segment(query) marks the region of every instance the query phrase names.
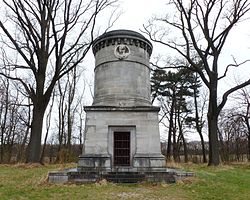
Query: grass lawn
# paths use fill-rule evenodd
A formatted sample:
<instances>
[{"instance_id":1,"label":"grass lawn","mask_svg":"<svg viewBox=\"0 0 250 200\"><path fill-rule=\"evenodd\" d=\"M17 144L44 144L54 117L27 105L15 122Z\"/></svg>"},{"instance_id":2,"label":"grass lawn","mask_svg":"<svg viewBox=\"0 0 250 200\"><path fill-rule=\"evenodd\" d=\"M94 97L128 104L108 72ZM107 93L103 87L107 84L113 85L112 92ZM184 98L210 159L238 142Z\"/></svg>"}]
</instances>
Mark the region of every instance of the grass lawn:
<instances>
[{"instance_id":1,"label":"grass lawn","mask_svg":"<svg viewBox=\"0 0 250 200\"><path fill-rule=\"evenodd\" d=\"M35 165L0 165L0 200L21 199L19 200L30 199L34 200L39 199L55 199L59 200L64 199L91 199L95 200L104 199L132 199L130 200L139 199L147 200L156 199L158 200L163 199L179 200L184 199L206 199L245 200L250 199L250 163L246 164L238 164L226 165L218 167L208 167L204 165L182 165L181 167L196 173L196 176L180 181L175 184L166 184L162 183L154 184L147 183L139 184L114 184L103 181L99 183L82 185L68 184L49 184L47 181L47 176L48 172L62 168L69 167L64 165L47 165L43 166Z\"/></svg>"}]
</instances>

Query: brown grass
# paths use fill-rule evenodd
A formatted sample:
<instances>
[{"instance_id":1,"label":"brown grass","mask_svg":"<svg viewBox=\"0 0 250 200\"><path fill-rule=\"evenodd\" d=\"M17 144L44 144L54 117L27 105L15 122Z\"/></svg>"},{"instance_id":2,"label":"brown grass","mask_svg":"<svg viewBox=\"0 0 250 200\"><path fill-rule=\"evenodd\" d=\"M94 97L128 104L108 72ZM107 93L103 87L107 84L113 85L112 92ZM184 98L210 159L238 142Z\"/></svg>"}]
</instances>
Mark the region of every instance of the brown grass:
<instances>
[{"instance_id":1,"label":"brown grass","mask_svg":"<svg viewBox=\"0 0 250 200\"><path fill-rule=\"evenodd\" d=\"M18 163L14 165L10 165L16 168L31 169L35 168L39 168L43 166L42 164L38 163Z\"/></svg>"}]
</instances>

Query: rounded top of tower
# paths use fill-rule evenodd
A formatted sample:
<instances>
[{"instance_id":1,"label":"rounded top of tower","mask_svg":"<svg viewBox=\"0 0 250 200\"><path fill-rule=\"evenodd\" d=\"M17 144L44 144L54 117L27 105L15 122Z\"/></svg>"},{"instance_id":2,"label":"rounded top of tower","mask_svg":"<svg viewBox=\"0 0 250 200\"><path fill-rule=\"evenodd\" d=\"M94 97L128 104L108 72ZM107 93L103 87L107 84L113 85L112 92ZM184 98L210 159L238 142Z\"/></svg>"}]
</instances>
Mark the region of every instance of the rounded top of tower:
<instances>
[{"instance_id":1,"label":"rounded top of tower","mask_svg":"<svg viewBox=\"0 0 250 200\"><path fill-rule=\"evenodd\" d=\"M122 29L118 29L120 30L115 30L107 32L103 34L96 38L93 42L92 48L94 55L95 55L97 51L98 51L106 46L112 45L123 44L128 44L137 46L146 50L149 54L149 56L151 55L153 46L151 42L141 34L137 32L130 30Z\"/></svg>"}]
</instances>

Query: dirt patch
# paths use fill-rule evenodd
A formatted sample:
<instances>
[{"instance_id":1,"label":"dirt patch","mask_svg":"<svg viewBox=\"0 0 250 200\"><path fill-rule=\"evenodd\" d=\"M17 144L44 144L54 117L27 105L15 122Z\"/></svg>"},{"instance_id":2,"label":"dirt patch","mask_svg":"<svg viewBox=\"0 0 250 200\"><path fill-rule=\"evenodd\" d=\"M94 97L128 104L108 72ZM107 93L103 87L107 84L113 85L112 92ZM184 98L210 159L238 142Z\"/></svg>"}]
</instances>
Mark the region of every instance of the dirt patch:
<instances>
[{"instance_id":1,"label":"dirt patch","mask_svg":"<svg viewBox=\"0 0 250 200\"><path fill-rule=\"evenodd\" d=\"M108 183L109 182L105 179L103 179L95 183L96 186L106 186Z\"/></svg>"},{"instance_id":2,"label":"dirt patch","mask_svg":"<svg viewBox=\"0 0 250 200\"><path fill-rule=\"evenodd\" d=\"M196 183L200 181L199 178L195 177L186 177L188 178L183 178L179 180L178 179L176 183L180 185L185 184L187 185Z\"/></svg>"},{"instance_id":3,"label":"dirt patch","mask_svg":"<svg viewBox=\"0 0 250 200\"><path fill-rule=\"evenodd\" d=\"M19 164L15 164L14 167L17 168L30 169L34 168L38 168L43 166L45 166L39 163L31 163L33 164L29 163L17 163Z\"/></svg>"},{"instance_id":4,"label":"dirt patch","mask_svg":"<svg viewBox=\"0 0 250 200\"><path fill-rule=\"evenodd\" d=\"M141 194L135 193L137 192L123 192L115 195L118 197L120 198L118 199L136 199L137 197L137 199L141 197L143 197L143 195Z\"/></svg>"}]
</instances>

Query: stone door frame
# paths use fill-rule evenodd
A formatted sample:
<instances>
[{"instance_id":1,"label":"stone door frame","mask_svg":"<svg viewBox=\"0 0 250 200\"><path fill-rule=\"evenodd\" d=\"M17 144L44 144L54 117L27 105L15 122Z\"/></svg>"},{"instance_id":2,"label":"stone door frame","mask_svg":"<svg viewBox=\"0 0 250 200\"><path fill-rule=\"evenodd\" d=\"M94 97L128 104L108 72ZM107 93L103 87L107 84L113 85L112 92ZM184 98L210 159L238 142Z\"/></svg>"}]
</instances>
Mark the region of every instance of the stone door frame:
<instances>
[{"instance_id":1,"label":"stone door frame","mask_svg":"<svg viewBox=\"0 0 250 200\"><path fill-rule=\"evenodd\" d=\"M136 152L136 126L132 126L133 125L129 126L108 126L108 154L110 155L111 159L111 168L117 167L120 168L124 168L133 167L133 158ZM130 132L130 166L115 166L114 163L114 132Z\"/></svg>"}]
</instances>

